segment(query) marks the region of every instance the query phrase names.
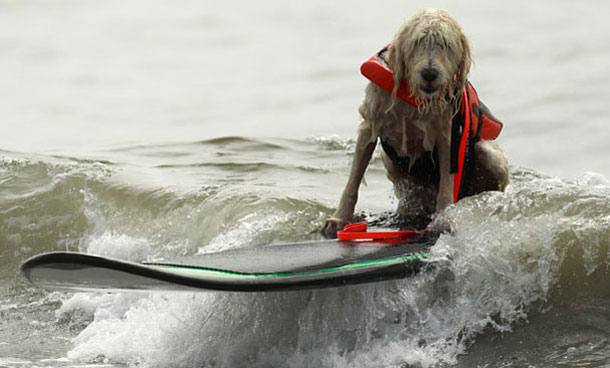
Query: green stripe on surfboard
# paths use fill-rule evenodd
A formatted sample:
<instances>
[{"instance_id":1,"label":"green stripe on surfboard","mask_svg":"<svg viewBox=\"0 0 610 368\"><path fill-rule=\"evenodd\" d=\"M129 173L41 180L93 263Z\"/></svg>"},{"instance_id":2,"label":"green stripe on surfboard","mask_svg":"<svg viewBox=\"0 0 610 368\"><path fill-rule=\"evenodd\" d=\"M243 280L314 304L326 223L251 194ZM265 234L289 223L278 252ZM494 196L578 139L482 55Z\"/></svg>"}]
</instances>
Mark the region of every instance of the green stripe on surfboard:
<instances>
[{"instance_id":1,"label":"green stripe on surfboard","mask_svg":"<svg viewBox=\"0 0 610 368\"><path fill-rule=\"evenodd\" d=\"M242 273L223 270L218 270L203 268L198 268L191 266L176 265L156 264L152 263L146 265L163 269L184 275L199 276L211 276L229 278L250 278L273 277L279 277L302 276L354 269L387 263L396 263L424 259L430 255L430 252L421 252L398 257L358 262L341 266L313 271L290 273Z\"/></svg>"}]
</instances>

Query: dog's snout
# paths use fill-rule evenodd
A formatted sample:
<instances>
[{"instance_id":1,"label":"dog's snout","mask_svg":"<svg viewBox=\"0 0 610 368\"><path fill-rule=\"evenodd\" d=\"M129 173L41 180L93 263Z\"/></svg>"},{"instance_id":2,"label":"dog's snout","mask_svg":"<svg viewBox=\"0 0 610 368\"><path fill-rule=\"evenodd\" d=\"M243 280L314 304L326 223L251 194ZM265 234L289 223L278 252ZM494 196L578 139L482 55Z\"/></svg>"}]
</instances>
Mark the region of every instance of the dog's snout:
<instances>
[{"instance_id":1,"label":"dog's snout","mask_svg":"<svg viewBox=\"0 0 610 368\"><path fill-rule=\"evenodd\" d=\"M427 82L433 82L438 78L439 74L438 70L434 68L427 68L423 70L422 70L420 74L423 79Z\"/></svg>"}]
</instances>

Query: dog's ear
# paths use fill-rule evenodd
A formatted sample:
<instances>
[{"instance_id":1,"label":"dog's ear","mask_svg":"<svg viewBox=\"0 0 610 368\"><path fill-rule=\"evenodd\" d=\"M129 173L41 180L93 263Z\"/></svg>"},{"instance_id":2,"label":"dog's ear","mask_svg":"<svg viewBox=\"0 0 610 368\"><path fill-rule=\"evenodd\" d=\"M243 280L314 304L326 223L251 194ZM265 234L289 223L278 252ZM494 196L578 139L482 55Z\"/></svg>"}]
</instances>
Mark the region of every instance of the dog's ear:
<instances>
[{"instance_id":1,"label":"dog's ear","mask_svg":"<svg viewBox=\"0 0 610 368\"><path fill-rule=\"evenodd\" d=\"M413 28L409 22L406 22L399 30L389 47L388 54L388 62L393 73L394 83L394 88L392 92L392 106L387 110L391 110L395 106L397 99L396 94L402 82L406 80L410 72L408 68L407 60L413 59L416 49L417 39L413 34Z\"/></svg>"},{"instance_id":2,"label":"dog's ear","mask_svg":"<svg viewBox=\"0 0 610 368\"><path fill-rule=\"evenodd\" d=\"M405 62L405 58L401 50L399 43L403 40L395 39L389 47L388 54L388 59L390 67L393 73L394 83L394 88L392 92L392 95L395 100L396 94L401 83L401 81L406 77L407 67Z\"/></svg>"},{"instance_id":3,"label":"dog's ear","mask_svg":"<svg viewBox=\"0 0 610 368\"><path fill-rule=\"evenodd\" d=\"M461 31L460 38L460 44L462 51L460 61L458 67L458 72L456 76L456 81L457 87L461 87L465 85L468 77L470 68L473 61L472 56L470 45L467 36Z\"/></svg>"}]
</instances>

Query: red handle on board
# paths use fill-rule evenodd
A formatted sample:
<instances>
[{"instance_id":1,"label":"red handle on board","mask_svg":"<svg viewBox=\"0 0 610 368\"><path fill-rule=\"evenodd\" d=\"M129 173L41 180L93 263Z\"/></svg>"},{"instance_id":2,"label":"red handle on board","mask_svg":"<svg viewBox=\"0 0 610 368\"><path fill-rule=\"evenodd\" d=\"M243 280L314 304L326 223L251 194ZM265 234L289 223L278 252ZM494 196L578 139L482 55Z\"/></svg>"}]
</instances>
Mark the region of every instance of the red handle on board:
<instances>
[{"instance_id":1,"label":"red handle on board","mask_svg":"<svg viewBox=\"0 0 610 368\"><path fill-rule=\"evenodd\" d=\"M393 240L412 236L421 232L421 231L406 230L404 231L375 232L367 232L367 223L355 223L347 225L340 231L338 231L337 236L339 240Z\"/></svg>"}]
</instances>

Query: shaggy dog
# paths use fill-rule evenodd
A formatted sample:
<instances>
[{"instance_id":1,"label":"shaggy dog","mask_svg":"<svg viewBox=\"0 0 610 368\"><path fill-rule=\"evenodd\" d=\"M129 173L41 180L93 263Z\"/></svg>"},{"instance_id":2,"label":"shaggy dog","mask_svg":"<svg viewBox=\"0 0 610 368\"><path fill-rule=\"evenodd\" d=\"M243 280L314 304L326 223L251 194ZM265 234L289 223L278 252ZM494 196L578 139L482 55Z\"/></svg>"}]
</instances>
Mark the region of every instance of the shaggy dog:
<instances>
[{"instance_id":1,"label":"shaggy dog","mask_svg":"<svg viewBox=\"0 0 610 368\"><path fill-rule=\"evenodd\" d=\"M401 26L387 51L383 56L394 75L394 92L390 93L371 82L366 88L364 100L359 110L363 120L359 127L358 136L349 179L341 197L339 205L332 217L325 223L321 231L325 236L332 237L351 220L358 197L358 190L379 138L383 145L382 159L399 201L397 214L408 219L425 217L429 220L453 202L453 187L454 175L450 174L451 121L462 101L462 92L467 79L472 60L469 42L461 27L452 15L441 9L425 9L418 12ZM475 164L473 185L468 189L467 195L473 195L488 190L504 190L508 182L508 162L501 147L494 141L482 140L475 144ZM414 107L396 97L399 84L404 80L420 107ZM395 159L389 157L388 150L408 165L398 165ZM425 171L436 170L441 175L435 179Z\"/></svg>"}]
</instances>

